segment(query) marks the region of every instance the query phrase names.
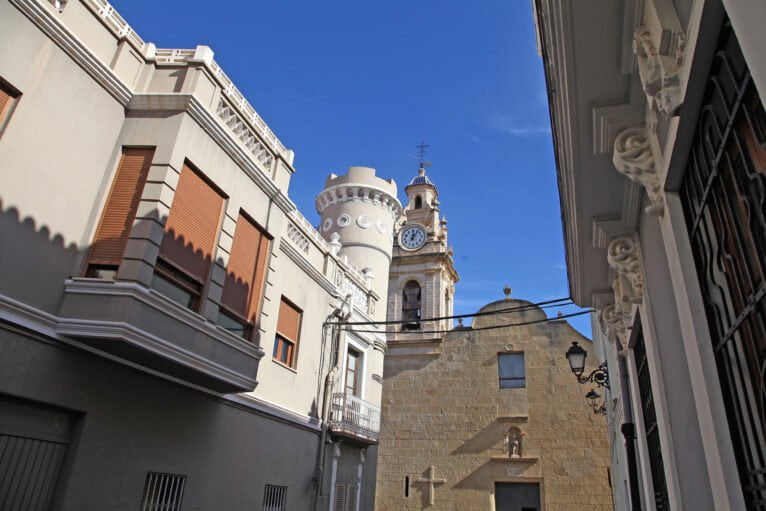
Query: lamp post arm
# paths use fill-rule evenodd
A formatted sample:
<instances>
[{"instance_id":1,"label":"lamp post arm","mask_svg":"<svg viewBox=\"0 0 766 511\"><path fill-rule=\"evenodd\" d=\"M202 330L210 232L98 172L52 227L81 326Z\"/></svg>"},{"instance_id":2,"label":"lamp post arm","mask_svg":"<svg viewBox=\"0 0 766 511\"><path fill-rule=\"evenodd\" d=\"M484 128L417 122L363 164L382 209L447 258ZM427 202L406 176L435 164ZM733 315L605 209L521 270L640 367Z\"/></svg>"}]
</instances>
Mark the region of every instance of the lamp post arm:
<instances>
[{"instance_id":1,"label":"lamp post arm","mask_svg":"<svg viewBox=\"0 0 766 511\"><path fill-rule=\"evenodd\" d=\"M601 364L600 363L599 367L586 376L577 376L578 383L584 384L589 382L594 383L603 388L610 389L609 382L609 376L607 366L605 362Z\"/></svg>"}]
</instances>

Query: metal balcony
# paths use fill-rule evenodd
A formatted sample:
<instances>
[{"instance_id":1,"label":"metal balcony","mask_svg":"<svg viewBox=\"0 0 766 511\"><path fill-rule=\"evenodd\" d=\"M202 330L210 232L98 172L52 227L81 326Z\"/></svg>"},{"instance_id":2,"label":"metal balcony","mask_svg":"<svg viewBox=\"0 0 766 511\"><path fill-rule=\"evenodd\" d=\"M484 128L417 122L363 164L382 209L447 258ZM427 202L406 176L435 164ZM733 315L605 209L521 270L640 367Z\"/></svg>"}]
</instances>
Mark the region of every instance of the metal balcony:
<instances>
[{"instance_id":1,"label":"metal balcony","mask_svg":"<svg viewBox=\"0 0 766 511\"><path fill-rule=\"evenodd\" d=\"M364 444L377 444L380 428L380 408L355 396L344 393L335 393L332 398L330 427L333 433Z\"/></svg>"}]
</instances>

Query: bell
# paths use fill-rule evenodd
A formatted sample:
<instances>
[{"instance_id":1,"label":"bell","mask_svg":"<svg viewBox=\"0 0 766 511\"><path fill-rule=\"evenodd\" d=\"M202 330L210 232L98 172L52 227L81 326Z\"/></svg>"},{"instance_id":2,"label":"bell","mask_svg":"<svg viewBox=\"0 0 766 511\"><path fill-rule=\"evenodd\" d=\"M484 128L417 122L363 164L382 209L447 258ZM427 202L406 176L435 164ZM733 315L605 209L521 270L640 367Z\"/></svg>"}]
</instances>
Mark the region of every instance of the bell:
<instances>
[{"instance_id":1,"label":"bell","mask_svg":"<svg viewBox=\"0 0 766 511\"><path fill-rule=\"evenodd\" d=\"M420 330L420 321L411 320L404 323L403 324L403 329L406 330Z\"/></svg>"}]
</instances>

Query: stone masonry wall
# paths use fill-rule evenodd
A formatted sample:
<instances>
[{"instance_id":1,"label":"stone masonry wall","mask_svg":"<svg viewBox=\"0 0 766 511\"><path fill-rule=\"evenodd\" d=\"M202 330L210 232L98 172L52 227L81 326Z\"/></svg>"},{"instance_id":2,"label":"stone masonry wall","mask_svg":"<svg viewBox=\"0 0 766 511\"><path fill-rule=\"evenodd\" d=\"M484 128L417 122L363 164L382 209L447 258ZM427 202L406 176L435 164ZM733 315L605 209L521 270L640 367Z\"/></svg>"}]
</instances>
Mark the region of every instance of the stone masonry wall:
<instances>
[{"instance_id":1,"label":"stone masonry wall","mask_svg":"<svg viewBox=\"0 0 766 511\"><path fill-rule=\"evenodd\" d=\"M608 478L609 456L605 419L591 410L584 397L590 387L576 383L564 355L571 341L579 341L589 352L591 344L564 320L540 324L487 330L454 330L441 340L441 354L425 357L391 345L386 356L382 410L383 420L379 452L376 509L380 511L418 510L422 509L459 511L494 510L494 482L534 482L540 484L541 510L613 510ZM499 389L497 361L498 353L523 351L525 358L526 388ZM474 328L544 319L544 311L534 307L525 311L480 317L474 321ZM520 458L510 458L507 438L510 427L517 427L524 433ZM525 301L507 299L484 306L483 312L529 305ZM405 497L405 477L409 477L409 497Z\"/></svg>"}]
</instances>

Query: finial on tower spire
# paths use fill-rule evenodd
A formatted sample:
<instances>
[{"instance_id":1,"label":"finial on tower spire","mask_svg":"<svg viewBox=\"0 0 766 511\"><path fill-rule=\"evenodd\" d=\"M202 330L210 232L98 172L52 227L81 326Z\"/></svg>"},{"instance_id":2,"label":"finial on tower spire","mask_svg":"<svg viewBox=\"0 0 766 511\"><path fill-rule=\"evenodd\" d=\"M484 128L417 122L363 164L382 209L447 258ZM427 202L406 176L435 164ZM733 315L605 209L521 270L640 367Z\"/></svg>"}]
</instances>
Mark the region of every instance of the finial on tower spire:
<instances>
[{"instance_id":1,"label":"finial on tower spire","mask_svg":"<svg viewBox=\"0 0 766 511\"><path fill-rule=\"evenodd\" d=\"M419 171L423 171L419 174L422 175L425 173L425 168L431 166L431 162L424 160L427 152L427 147L431 147L422 140L421 143L415 147L418 149L419 163Z\"/></svg>"}]
</instances>

